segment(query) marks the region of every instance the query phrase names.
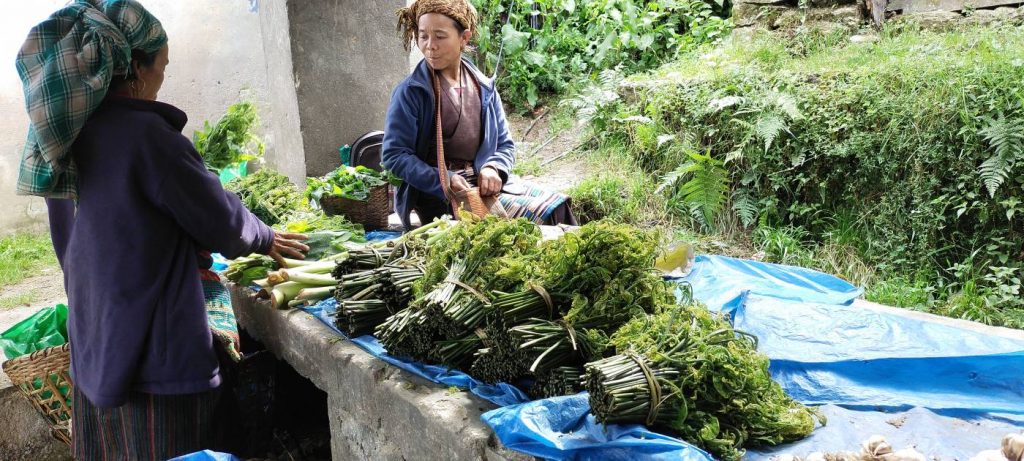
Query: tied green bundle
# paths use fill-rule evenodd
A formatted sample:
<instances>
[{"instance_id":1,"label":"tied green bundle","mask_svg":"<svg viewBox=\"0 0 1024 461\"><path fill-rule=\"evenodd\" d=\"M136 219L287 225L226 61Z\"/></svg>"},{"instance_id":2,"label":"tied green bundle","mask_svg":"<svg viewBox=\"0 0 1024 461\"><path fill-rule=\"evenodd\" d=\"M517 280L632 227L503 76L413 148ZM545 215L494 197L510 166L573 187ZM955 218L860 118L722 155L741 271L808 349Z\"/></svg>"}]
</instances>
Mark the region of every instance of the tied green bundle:
<instances>
[{"instance_id":1,"label":"tied green bundle","mask_svg":"<svg viewBox=\"0 0 1024 461\"><path fill-rule=\"evenodd\" d=\"M204 129L195 131L193 141L195 147L208 167L216 171L251 160L256 160L264 155L264 144L251 132L259 121L255 105L249 102L242 102L231 105L215 126L211 126L209 122L204 122Z\"/></svg>"},{"instance_id":2,"label":"tied green bundle","mask_svg":"<svg viewBox=\"0 0 1024 461\"><path fill-rule=\"evenodd\" d=\"M492 320L512 327L488 329L484 342L487 347L479 352L472 369L474 376L487 382L510 381L522 377L547 373L551 369L564 366L582 366L585 362L603 357L609 335L631 318L656 311L657 306L672 302L672 295L659 273L653 270L659 236L628 225L594 222L541 245L540 252L507 265L527 280L518 291L494 293Z\"/></svg>"},{"instance_id":3,"label":"tied green bundle","mask_svg":"<svg viewBox=\"0 0 1024 461\"><path fill-rule=\"evenodd\" d=\"M492 290L501 290L511 288L525 279L522 274L514 273L507 267L509 263L519 257L536 253L541 236L539 228L531 222L524 219L504 220L492 216L470 222L464 221L453 227L442 237L431 244L426 260L425 273L424 277L417 285L416 294L424 294L447 277L449 267L460 259L473 270L470 276L474 281L480 282L480 288L488 287Z\"/></svg>"},{"instance_id":4,"label":"tied green bundle","mask_svg":"<svg viewBox=\"0 0 1024 461\"><path fill-rule=\"evenodd\" d=\"M583 376L586 370L581 366L560 366L539 374L538 374L535 382L530 388L529 393L532 398L541 399L565 395L573 395L583 390Z\"/></svg>"},{"instance_id":5,"label":"tied green bundle","mask_svg":"<svg viewBox=\"0 0 1024 461\"><path fill-rule=\"evenodd\" d=\"M660 237L654 232L641 230L629 225L595 222L581 227L578 232L567 233L562 238L551 242L542 249L542 265L547 275L539 282L550 292L573 292L572 305L561 307L568 323L603 323L613 330L636 315L654 312L657 306L672 300L671 295L660 274L654 268Z\"/></svg>"},{"instance_id":6,"label":"tied green bundle","mask_svg":"<svg viewBox=\"0 0 1024 461\"><path fill-rule=\"evenodd\" d=\"M277 268L277 264L271 257L264 255L253 254L251 255L237 258L229 262L228 267L223 274L227 280L243 286L252 285L254 281L265 278L269 272Z\"/></svg>"},{"instance_id":7,"label":"tied green bundle","mask_svg":"<svg viewBox=\"0 0 1024 461\"><path fill-rule=\"evenodd\" d=\"M385 247L379 248L371 246L354 249L349 250L348 257L343 260L338 261L335 268L331 272L333 277L340 280L349 275L354 273L378 268L389 262L395 252L395 247Z\"/></svg>"},{"instance_id":8,"label":"tied green bundle","mask_svg":"<svg viewBox=\"0 0 1024 461\"><path fill-rule=\"evenodd\" d=\"M224 185L226 189L237 194L244 206L266 224L270 226L276 225L289 214L294 211L299 210L304 206L302 197L298 190L287 177L268 168L263 168L253 174L245 177L235 179Z\"/></svg>"},{"instance_id":9,"label":"tied green bundle","mask_svg":"<svg viewBox=\"0 0 1024 461\"><path fill-rule=\"evenodd\" d=\"M390 316L407 308L411 295L411 285L422 276L422 271L419 267L387 266L367 272L371 274L367 279L360 273L347 275L342 278L334 294L339 302L339 307L335 323L338 327L352 337L370 334Z\"/></svg>"},{"instance_id":10,"label":"tied green bundle","mask_svg":"<svg viewBox=\"0 0 1024 461\"><path fill-rule=\"evenodd\" d=\"M743 447L777 444L802 439L813 431L816 419L825 422L820 413L793 400L772 380L768 371L769 359L756 351L756 339L733 329L727 320L697 305L687 307L673 306L658 314L636 318L623 326L611 339L619 355L587 364L585 380L593 413L601 423L641 423L670 430L721 459L740 460L744 453Z\"/></svg>"},{"instance_id":11,"label":"tied green bundle","mask_svg":"<svg viewBox=\"0 0 1024 461\"><path fill-rule=\"evenodd\" d=\"M531 271L524 269L517 271L530 280L519 292L497 293L494 300L495 308L508 323L518 323L529 318L563 318L570 324L591 323L601 325L610 332L634 316L653 312L659 304L671 302L671 294L659 273L653 269L658 243L657 234L640 230L629 225L594 222L583 226L578 231L565 234L558 239L544 243L536 257L523 265L533 264L539 269Z\"/></svg>"},{"instance_id":12,"label":"tied green bundle","mask_svg":"<svg viewBox=\"0 0 1024 461\"><path fill-rule=\"evenodd\" d=\"M482 343L487 346L479 351L471 369L472 375L486 382L512 382L525 377L541 377L554 369L564 367L580 367L588 361L600 358L607 347L608 338L601 325L580 325L575 327L562 320L552 321L540 319L534 319L506 328L503 320L499 317L494 323L483 329Z\"/></svg>"},{"instance_id":13,"label":"tied green bundle","mask_svg":"<svg viewBox=\"0 0 1024 461\"><path fill-rule=\"evenodd\" d=\"M399 320L385 322L377 332L381 341L389 351L419 360L444 363L454 367L468 365L479 346L479 338L471 336L489 314L491 302L486 294L494 289L521 283L520 279L508 276L507 262L536 252L540 236L539 227L524 219L508 220L489 217L456 225L431 245L424 266L424 275L414 286L414 298L409 307L417 314L402 314ZM436 346L421 347L437 342Z\"/></svg>"},{"instance_id":14,"label":"tied green bundle","mask_svg":"<svg viewBox=\"0 0 1024 461\"><path fill-rule=\"evenodd\" d=\"M395 182L396 178L386 171L379 172L364 166L348 167L343 165L337 169L320 178L307 178L307 188L304 194L307 201L315 206L319 203L321 198L326 195L337 196L359 201L367 201L372 188Z\"/></svg>"}]
</instances>

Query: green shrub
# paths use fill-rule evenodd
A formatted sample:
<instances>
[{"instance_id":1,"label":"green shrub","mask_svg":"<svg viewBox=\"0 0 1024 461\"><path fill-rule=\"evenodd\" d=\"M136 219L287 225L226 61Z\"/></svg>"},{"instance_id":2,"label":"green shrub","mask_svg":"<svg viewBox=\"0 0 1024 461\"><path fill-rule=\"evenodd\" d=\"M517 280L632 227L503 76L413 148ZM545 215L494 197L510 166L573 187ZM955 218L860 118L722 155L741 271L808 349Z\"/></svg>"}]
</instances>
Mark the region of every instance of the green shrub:
<instances>
[{"instance_id":1,"label":"green shrub","mask_svg":"<svg viewBox=\"0 0 1024 461\"><path fill-rule=\"evenodd\" d=\"M935 289L927 278L919 277L911 279L906 277L895 277L876 281L866 286L865 298L870 301L886 305L928 311L934 302Z\"/></svg>"},{"instance_id":2,"label":"green shrub","mask_svg":"<svg viewBox=\"0 0 1024 461\"><path fill-rule=\"evenodd\" d=\"M481 29L477 46L480 66L487 74L492 74L500 50L503 54L499 83L504 101L519 109L533 109L545 93L563 93L574 80L594 75L602 70L621 66L628 72L651 69L675 57L679 49L695 44L717 41L732 28L727 18L731 3L725 0L708 3L703 0L542 0L513 1L503 0L470 0L481 14Z\"/></svg>"},{"instance_id":3,"label":"green shrub","mask_svg":"<svg viewBox=\"0 0 1024 461\"><path fill-rule=\"evenodd\" d=\"M599 139L626 143L626 153L652 174L665 176L685 165L685 150L707 152L727 170L728 205L721 207L745 228L758 228L753 237L770 260L814 267L822 254L839 258L829 263L870 280L875 269L884 281L871 296L901 305L919 305L932 296L951 306L947 313L998 324L1012 321L989 312L1016 308L1014 295L1024 263L1024 91L1024 29L1004 27L937 33L909 29L886 32L877 43L853 43L841 39L811 46L804 35L783 40L773 35L755 36L753 40L684 54L679 60L652 75L671 82L642 91L633 103L608 108L621 123L610 123ZM667 200L684 215L692 209L673 192ZM895 279L895 274L927 274L927 281ZM853 248L854 256L874 267L866 270L846 255ZM957 274L957 266L969 261L972 273ZM930 293L927 287L938 287L943 293ZM674 137L665 143L650 142Z\"/></svg>"}]
</instances>

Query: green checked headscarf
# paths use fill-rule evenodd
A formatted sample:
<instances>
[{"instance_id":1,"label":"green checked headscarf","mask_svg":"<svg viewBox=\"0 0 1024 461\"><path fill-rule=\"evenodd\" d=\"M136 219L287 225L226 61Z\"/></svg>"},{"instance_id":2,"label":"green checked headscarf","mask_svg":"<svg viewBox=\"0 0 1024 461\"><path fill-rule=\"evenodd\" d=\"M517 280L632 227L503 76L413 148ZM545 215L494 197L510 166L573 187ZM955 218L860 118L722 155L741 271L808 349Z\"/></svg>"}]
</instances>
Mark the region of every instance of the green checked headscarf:
<instances>
[{"instance_id":1,"label":"green checked headscarf","mask_svg":"<svg viewBox=\"0 0 1024 461\"><path fill-rule=\"evenodd\" d=\"M17 57L16 65L23 84L27 111L31 122L20 168L17 191L21 195L34 195L53 198L77 198L77 170L69 154L71 146L89 117L104 99L113 76L129 73L132 49L154 54L166 44L167 37L159 21L134 0L75 0L72 4L58 11L31 30Z\"/></svg>"}]
</instances>

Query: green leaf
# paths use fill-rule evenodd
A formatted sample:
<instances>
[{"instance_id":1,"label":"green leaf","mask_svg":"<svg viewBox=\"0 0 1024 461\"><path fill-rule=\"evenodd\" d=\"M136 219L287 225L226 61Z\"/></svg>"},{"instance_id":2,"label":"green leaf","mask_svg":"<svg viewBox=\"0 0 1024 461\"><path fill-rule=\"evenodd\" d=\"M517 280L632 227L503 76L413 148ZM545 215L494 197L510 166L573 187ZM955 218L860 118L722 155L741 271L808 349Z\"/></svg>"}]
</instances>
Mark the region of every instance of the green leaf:
<instances>
[{"instance_id":1,"label":"green leaf","mask_svg":"<svg viewBox=\"0 0 1024 461\"><path fill-rule=\"evenodd\" d=\"M529 41L530 33L518 31L512 24L505 24L502 28L502 40L507 52L510 54L516 53L526 48Z\"/></svg>"},{"instance_id":2,"label":"green leaf","mask_svg":"<svg viewBox=\"0 0 1024 461\"><path fill-rule=\"evenodd\" d=\"M532 51L527 51L524 55L524 60L528 63L532 65L539 66L543 66L546 61L546 56L540 53Z\"/></svg>"},{"instance_id":3,"label":"green leaf","mask_svg":"<svg viewBox=\"0 0 1024 461\"><path fill-rule=\"evenodd\" d=\"M537 88L532 82L527 89L527 101L531 108L537 106L538 99Z\"/></svg>"},{"instance_id":4,"label":"green leaf","mask_svg":"<svg viewBox=\"0 0 1024 461\"><path fill-rule=\"evenodd\" d=\"M740 189L735 192L733 196L733 209L740 218L744 226L749 227L757 221L758 211L757 201L752 197L747 189Z\"/></svg>"},{"instance_id":5,"label":"green leaf","mask_svg":"<svg viewBox=\"0 0 1024 461\"><path fill-rule=\"evenodd\" d=\"M605 38L598 46L596 52L594 61L599 64L603 63L608 53L611 49L613 45L616 38L616 34L610 32Z\"/></svg>"},{"instance_id":6,"label":"green leaf","mask_svg":"<svg viewBox=\"0 0 1024 461\"><path fill-rule=\"evenodd\" d=\"M619 9L615 8L611 8L608 12L609 16L617 23L621 24L623 21L622 22L623 17L622 13Z\"/></svg>"},{"instance_id":7,"label":"green leaf","mask_svg":"<svg viewBox=\"0 0 1024 461\"><path fill-rule=\"evenodd\" d=\"M653 34L644 34L638 39L636 43L638 49L642 50L646 50L648 48L654 43L655 37Z\"/></svg>"},{"instance_id":8,"label":"green leaf","mask_svg":"<svg viewBox=\"0 0 1024 461\"><path fill-rule=\"evenodd\" d=\"M576 8L576 4L575 0L563 0L562 3L562 7L564 11L570 14L574 13Z\"/></svg>"}]
</instances>

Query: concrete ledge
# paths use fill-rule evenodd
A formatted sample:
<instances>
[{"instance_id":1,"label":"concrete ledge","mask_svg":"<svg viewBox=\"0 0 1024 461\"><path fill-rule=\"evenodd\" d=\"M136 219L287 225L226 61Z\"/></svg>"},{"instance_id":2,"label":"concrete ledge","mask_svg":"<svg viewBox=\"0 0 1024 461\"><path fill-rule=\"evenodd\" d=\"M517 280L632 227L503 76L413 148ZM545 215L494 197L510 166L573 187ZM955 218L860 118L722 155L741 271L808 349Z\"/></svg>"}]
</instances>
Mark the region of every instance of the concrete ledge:
<instances>
[{"instance_id":1,"label":"concrete ledge","mask_svg":"<svg viewBox=\"0 0 1024 461\"><path fill-rule=\"evenodd\" d=\"M480 419L480 415L496 406L467 392L454 392L387 364L340 337L318 320L303 312L274 310L267 301L256 299L250 289L230 284L232 303L240 326L259 340L273 353L328 394L333 459L418 460L527 460L533 458L502 447L492 432Z\"/></svg>"}]
</instances>

